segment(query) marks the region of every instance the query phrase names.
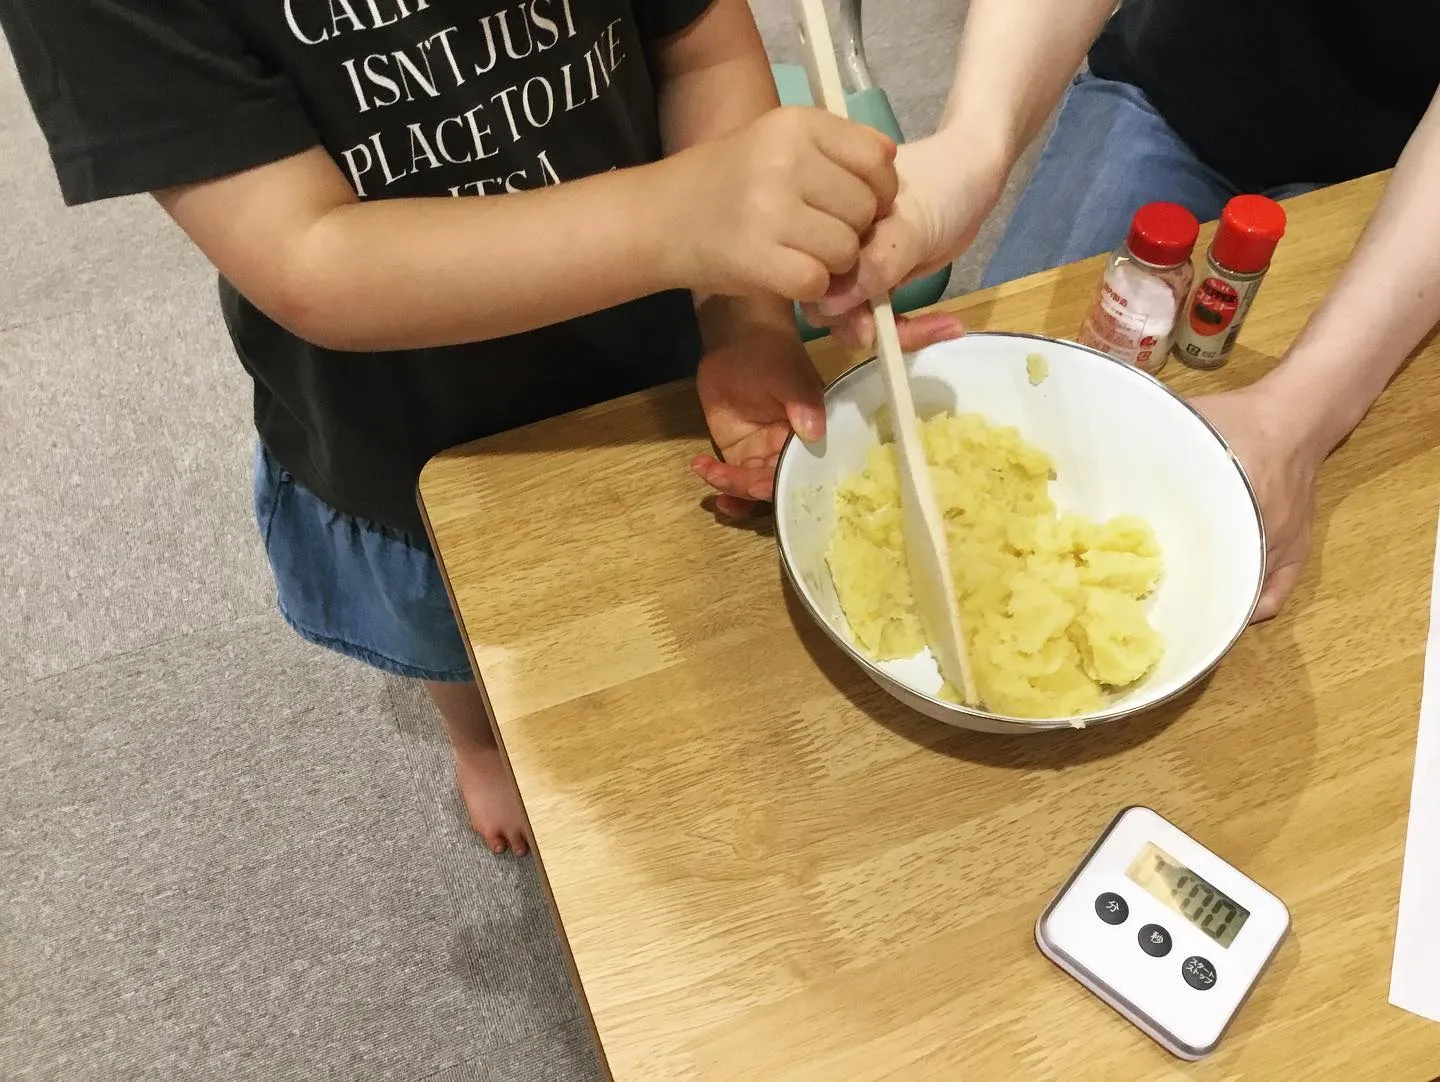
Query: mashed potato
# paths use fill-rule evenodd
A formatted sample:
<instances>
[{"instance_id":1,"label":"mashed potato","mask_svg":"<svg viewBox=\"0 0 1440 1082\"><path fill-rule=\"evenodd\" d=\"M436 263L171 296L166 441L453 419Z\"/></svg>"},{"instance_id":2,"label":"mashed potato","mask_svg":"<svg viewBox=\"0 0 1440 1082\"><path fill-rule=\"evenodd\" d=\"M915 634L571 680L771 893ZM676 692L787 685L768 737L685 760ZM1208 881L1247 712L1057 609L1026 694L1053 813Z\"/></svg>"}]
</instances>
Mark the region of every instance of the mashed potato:
<instances>
[{"instance_id":1,"label":"mashed potato","mask_svg":"<svg viewBox=\"0 0 1440 1082\"><path fill-rule=\"evenodd\" d=\"M1163 642L1149 622L1143 601L1155 588L1163 570L1160 551L1149 525L1129 515L1098 524L1076 514L1059 514L1047 491L1054 472L1050 457L1024 442L1016 428L993 426L980 416L941 414L923 423L922 433L939 503L944 514L954 576L978 690L988 711L1022 717L1070 717L1103 707L1109 691L1130 685L1148 673L1162 655ZM858 646L875 660L910 657L925 647L903 552L897 468L893 443L872 448L865 470L841 483L836 494L837 523L826 555L838 596ZM958 698L947 685L945 696Z\"/></svg>"},{"instance_id":2,"label":"mashed potato","mask_svg":"<svg viewBox=\"0 0 1440 1082\"><path fill-rule=\"evenodd\" d=\"M1046 358L1041 353L1030 353L1026 359L1026 368L1028 381L1033 386L1037 386L1047 378L1049 370Z\"/></svg>"}]
</instances>

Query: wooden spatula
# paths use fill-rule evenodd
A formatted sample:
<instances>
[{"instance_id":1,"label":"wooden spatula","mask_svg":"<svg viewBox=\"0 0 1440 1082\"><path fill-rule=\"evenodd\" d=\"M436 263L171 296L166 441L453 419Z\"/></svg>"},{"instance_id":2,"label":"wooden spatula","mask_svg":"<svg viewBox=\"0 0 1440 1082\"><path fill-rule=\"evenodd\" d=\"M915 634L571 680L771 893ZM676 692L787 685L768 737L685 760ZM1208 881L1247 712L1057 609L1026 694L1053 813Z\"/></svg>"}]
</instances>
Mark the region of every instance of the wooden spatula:
<instances>
[{"instance_id":1,"label":"wooden spatula","mask_svg":"<svg viewBox=\"0 0 1440 1082\"><path fill-rule=\"evenodd\" d=\"M878 353L892 415L898 463L904 542L917 612L926 638L944 679L961 694L965 705L980 706L963 632L963 625L950 566L942 515L936 502L890 297L872 298ZM807 54L807 68L813 97L830 112L848 118L843 87L822 0L793 0Z\"/></svg>"}]
</instances>

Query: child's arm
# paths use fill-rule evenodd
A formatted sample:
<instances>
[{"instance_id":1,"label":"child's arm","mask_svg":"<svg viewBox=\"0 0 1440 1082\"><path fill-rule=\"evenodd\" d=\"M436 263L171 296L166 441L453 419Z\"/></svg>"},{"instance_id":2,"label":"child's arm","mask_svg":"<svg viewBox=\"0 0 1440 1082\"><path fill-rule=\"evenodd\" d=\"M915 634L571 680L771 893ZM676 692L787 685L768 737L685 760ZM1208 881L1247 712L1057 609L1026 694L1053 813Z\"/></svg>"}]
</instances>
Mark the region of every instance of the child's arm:
<instances>
[{"instance_id":1,"label":"child's arm","mask_svg":"<svg viewBox=\"0 0 1440 1082\"><path fill-rule=\"evenodd\" d=\"M442 345L491 338L547 325L668 288L818 296L829 273L845 264L850 245L835 245L833 216L813 207L837 171L870 188L884 205L894 192L893 144L864 128L805 110L776 111L724 140L693 147L663 161L501 197L371 199L361 203L331 156L319 147L304 92L349 93L337 52L316 48L315 71L284 75L274 67L274 42L248 41L241 28L263 18L282 25L279 8L237 10L205 0L45 0L0 0L0 19L72 201L151 190L224 275L261 309L302 336L335 348L372 350ZM660 26L666 11L635 6ZM301 40L324 37L311 26Z\"/></svg>"},{"instance_id":2,"label":"child's arm","mask_svg":"<svg viewBox=\"0 0 1440 1082\"><path fill-rule=\"evenodd\" d=\"M766 51L746 0L713 0L706 12L689 27L657 48L655 59L662 140L667 154L678 153L705 142L730 136L780 106ZM803 203L792 204L792 213L831 263L855 264L860 239L882 208L876 189L851 172L833 163L818 163L803 191ZM787 321L793 323L790 306L770 301L771 311L784 311ZM783 168L783 159L776 159L768 168Z\"/></svg>"},{"instance_id":3,"label":"child's arm","mask_svg":"<svg viewBox=\"0 0 1440 1082\"><path fill-rule=\"evenodd\" d=\"M699 455L694 464L697 473L720 492L718 508L731 517L748 513L754 501L771 499L777 453L792 429L811 440L823 435L825 418L821 383L799 340L791 300L772 292L742 296L696 295L706 354L699 371L698 391L720 459ZM684 32L662 43L655 52L662 138L668 154L728 135L780 105L768 59L746 0L713 0L707 12ZM836 263L854 264L860 239L880 208L875 191L840 169L828 169L799 212L814 219L816 236L826 236Z\"/></svg>"},{"instance_id":4,"label":"child's arm","mask_svg":"<svg viewBox=\"0 0 1440 1082\"><path fill-rule=\"evenodd\" d=\"M675 154L707 141L725 138L780 106L766 52L746 0L714 0L703 16L680 34L658 46L655 57L662 141L667 154ZM823 211L807 206L800 211L812 219L815 234L832 253L832 261L852 266L858 256L859 238L872 223L879 208L875 190L842 169L834 166L817 175L812 199ZM735 323L753 320L778 328L794 328L792 302L778 293L756 293L743 298L711 298L697 291L696 302L706 343L712 347L733 334Z\"/></svg>"},{"instance_id":5,"label":"child's arm","mask_svg":"<svg viewBox=\"0 0 1440 1082\"><path fill-rule=\"evenodd\" d=\"M893 191L893 146L860 128L796 110L661 162L496 198L393 199L361 203L329 156L318 148L232 176L157 193L160 203L233 285L275 320L310 341L336 349L381 350L444 345L503 336L549 325L670 288L736 291L762 289L809 299L823 294L829 276L853 265L855 245L834 243L840 223L820 212L801 214L802 195L838 172L885 196Z\"/></svg>"}]
</instances>

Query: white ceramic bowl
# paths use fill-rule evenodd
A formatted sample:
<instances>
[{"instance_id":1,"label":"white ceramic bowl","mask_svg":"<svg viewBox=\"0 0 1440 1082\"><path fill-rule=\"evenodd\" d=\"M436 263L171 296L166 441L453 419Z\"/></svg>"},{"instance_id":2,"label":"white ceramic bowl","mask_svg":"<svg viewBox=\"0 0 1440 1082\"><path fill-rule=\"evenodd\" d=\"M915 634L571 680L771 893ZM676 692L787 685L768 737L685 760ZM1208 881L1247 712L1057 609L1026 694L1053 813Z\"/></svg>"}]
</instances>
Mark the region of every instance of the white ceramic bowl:
<instances>
[{"instance_id":1,"label":"white ceramic bowl","mask_svg":"<svg viewBox=\"0 0 1440 1082\"><path fill-rule=\"evenodd\" d=\"M1052 455L1057 472L1051 491L1059 507L1102 519L1129 512L1150 522L1162 550L1165 573L1151 601L1151 621L1164 638L1165 654L1153 672L1095 712L1077 718L1023 719L976 710L937 698L941 676L928 650L910 659L873 663L854 644L830 577L825 555L834 520L834 492L838 481L863 468L867 449L878 441L873 419L885 398L880 366L869 360L841 376L826 390L827 437L812 447L792 437L779 458L775 499L778 542L784 569L807 611L849 657L894 696L932 718L966 728L996 732L1031 732L1104 722L1150 709L1183 693L1212 670L1243 632L1254 610L1264 578L1265 542L1259 510L1249 480L1221 437L1200 415L1156 378L1071 342L1018 334L976 333L917 352L908 359L917 409L923 417L943 410L982 413L991 423L1015 425L1027 440ZM1027 379L1027 355L1043 355L1049 375L1036 387Z\"/></svg>"}]
</instances>

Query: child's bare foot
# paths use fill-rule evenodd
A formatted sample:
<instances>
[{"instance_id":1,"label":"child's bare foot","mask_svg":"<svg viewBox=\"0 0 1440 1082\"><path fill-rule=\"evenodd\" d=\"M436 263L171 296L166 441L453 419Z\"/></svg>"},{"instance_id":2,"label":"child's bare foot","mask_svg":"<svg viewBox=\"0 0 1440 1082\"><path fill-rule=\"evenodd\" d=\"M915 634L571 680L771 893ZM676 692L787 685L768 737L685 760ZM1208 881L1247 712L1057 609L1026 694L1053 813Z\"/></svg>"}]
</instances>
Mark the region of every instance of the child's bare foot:
<instances>
[{"instance_id":1,"label":"child's bare foot","mask_svg":"<svg viewBox=\"0 0 1440 1082\"><path fill-rule=\"evenodd\" d=\"M468 749L463 755L457 748L455 756L457 779L471 825L493 852L502 853L508 848L518 856L524 856L529 851L526 820L519 795L507 774L498 749L493 745L476 749Z\"/></svg>"},{"instance_id":2,"label":"child's bare foot","mask_svg":"<svg viewBox=\"0 0 1440 1082\"><path fill-rule=\"evenodd\" d=\"M527 855L530 842L526 818L519 795L510 779L495 741L479 690L474 683L426 683L426 688L441 714L454 754L457 780L471 825L494 853L504 853L507 849L519 856Z\"/></svg>"}]
</instances>

